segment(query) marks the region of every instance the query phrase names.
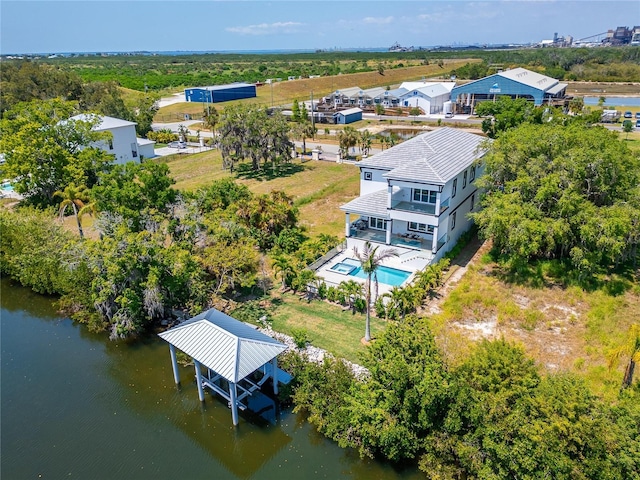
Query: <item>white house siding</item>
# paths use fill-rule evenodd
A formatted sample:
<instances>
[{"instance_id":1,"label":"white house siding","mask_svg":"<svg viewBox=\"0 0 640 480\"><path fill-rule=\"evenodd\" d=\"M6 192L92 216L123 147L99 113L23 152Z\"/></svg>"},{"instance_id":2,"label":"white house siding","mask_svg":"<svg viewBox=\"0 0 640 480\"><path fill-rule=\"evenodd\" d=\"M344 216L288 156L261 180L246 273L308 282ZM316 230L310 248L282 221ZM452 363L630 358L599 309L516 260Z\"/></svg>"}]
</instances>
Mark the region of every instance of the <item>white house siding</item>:
<instances>
[{"instance_id":1,"label":"white house siding","mask_svg":"<svg viewBox=\"0 0 640 480\"><path fill-rule=\"evenodd\" d=\"M155 151L155 142L144 139L139 138L137 139L138 147L138 151L140 160L153 158L156 156Z\"/></svg>"},{"instance_id":2,"label":"white house siding","mask_svg":"<svg viewBox=\"0 0 640 480\"><path fill-rule=\"evenodd\" d=\"M113 138L111 143L105 145L106 142L102 142L102 148L108 153L114 155L116 164L123 164L132 161L139 161L139 157L137 141L136 137L135 126L131 125L132 126L127 126L112 128L108 130L112 134Z\"/></svg>"},{"instance_id":3,"label":"white house siding","mask_svg":"<svg viewBox=\"0 0 640 480\"><path fill-rule=\"evenodd\" d=\"M382 175L387 172L384 170L368 169L362 168L360 175L360 196L365 195L376 191L383 190L387 190L387 182ZM371 180L365 180L365 176L371 174Z\"/></svg>"},{"instance_id":4,"label":"white house siding","mask_svg":"<svg viewBox=\"0 0 640 480\"><path fill-rule=\"evenodd\" d=\"M103 132L110 132L112 137L110 140L102 140L94 143L93 146L97 147L114 156L114 163L119 164L123 164L132 161L139 161L139 157L138 146L135 127L136 123L123 120L112 117L82 114L72 117L72 120L83 121L93 121L97 118L98 122L93 128L94 131Z\"/></svg>"}]
</instances>

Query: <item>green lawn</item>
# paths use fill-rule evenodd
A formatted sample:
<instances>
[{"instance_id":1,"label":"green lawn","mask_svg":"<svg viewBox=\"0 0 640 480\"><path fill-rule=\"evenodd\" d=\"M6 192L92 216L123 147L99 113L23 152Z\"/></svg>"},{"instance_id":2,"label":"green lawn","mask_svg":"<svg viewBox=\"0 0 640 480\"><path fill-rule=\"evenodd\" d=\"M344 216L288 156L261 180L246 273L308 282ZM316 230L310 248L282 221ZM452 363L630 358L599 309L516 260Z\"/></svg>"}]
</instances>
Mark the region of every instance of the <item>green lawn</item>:
<instances>
[{"instance_id":1,"label":"green lawn","mask_svg":"<svg viewBox=\"0 0 640 480\"><path fill-rule=\"evenodd\" d=\"M326 350L339 357L345 358L356 363L360 361L360 355L366 348L360 341L364 337L365 323L365 316L361 314L353 314L348 310L344 310L339 306L322 301L314 301L310 303L293 294L280 294L275 297L276 308L272 315L274 330L289 334L295 329L306 329L309 339L313 345ZM372 317L371 326L372 337L374 337L384 330L386 322Z\"/></svg>"},{"instance_id":2,"label":"green lawn","mask_svg":"<svg viewBox=\"0 0 640 480\"><path fill-rule=\"evenodd\" d=\"M323 161L310 161L303 163L296 161L284 167L280 176L273 176L270 169L253 172L247 169L247 164L239 164L235 176L238 181L247 185L254 193L261 194L276 190L281 190L292 196L300 210L300 223L308 229L311 236L323 233L342 237L344 230L344 214L339 210L339 206L355 198L359 191L359 171L356 166ZM219 151L213 150L207 152L192 154L176 154L157 160L168 163L171 175L176 181L175 188L188 191L207 186L216 180L231 175L229 171L222 168L222 161Z\"/></svg>"}]
</instances>

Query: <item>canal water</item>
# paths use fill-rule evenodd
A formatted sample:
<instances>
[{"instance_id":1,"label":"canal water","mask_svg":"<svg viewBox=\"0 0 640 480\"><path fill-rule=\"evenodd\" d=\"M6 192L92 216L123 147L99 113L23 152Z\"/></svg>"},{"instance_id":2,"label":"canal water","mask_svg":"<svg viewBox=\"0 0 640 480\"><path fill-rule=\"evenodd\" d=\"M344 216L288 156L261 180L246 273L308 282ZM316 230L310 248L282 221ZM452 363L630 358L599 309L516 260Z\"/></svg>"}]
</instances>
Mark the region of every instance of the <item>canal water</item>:
<instances>
[{"instance_id":1,"label":"canal water","mask_svg":"<svg viewBox=\"0 0 640 480\"><path fill-rule=\"evenodd\" d=\"M341 449L318 433L299 415L284 409L272 421L248 418L241 413L239 426L234 428L226 404L207 394L206 403L199 403L192 367L181 370L182 388L174 386L168 345L157 337L132 344L108 341L106 334L93 334L84 327L56 314L52 298L37 295L2 278L1 285L1 454L0 466L3 479L59 479L63 478L94 479L314 479L412 479L423 478L416 469L400 470L383 463L360 459L355 451Z\"/></svg>"},{"instance_id":2,"label":"canal water","mask_svg":"<svg viewBox=\"0 0 640 480\"><path fill-rule=\"evenodd\" d=\"M629 107L640 107L640 97L635 96L633 97L608 97L604 93L605 98L604 107L612 107L616 106ZM598 104L600 97L596 96L585 96L584 101L585 105L593 106Z\"/></svg>"}]
</instances>

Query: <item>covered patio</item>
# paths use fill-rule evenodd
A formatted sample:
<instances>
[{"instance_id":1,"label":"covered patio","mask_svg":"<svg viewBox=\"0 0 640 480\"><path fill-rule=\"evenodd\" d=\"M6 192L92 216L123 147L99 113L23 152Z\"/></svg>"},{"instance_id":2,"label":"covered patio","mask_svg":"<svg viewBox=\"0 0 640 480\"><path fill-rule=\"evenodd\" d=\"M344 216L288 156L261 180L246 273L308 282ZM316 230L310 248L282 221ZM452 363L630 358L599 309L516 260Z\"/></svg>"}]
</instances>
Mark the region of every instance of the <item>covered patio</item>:
<instances>
[{"instance_id":1,"label":"covered patio","mask_svg":"<svg viewBox=\"0 0 640 480\"><path fill-rule=\"evenodd\" d=\"M199 398L203 403L205 387L227 400L232 411L232 420L234 425L238 425L238 407L242 410L247 408L243 400L257 390L271 377L274 395L278 393L278 382L287 383L292 378L277 367L277 356L287 349L286 345L260 332L251 326L235 319L215 309L211 309L158 335L169 343L175 383L180 383L176 352L176 347L193 358ZM256 371L260 371L263 376L256 382L248 378ZM201 370L204 365L206 373Z\"/></svg>"}]
</instances>

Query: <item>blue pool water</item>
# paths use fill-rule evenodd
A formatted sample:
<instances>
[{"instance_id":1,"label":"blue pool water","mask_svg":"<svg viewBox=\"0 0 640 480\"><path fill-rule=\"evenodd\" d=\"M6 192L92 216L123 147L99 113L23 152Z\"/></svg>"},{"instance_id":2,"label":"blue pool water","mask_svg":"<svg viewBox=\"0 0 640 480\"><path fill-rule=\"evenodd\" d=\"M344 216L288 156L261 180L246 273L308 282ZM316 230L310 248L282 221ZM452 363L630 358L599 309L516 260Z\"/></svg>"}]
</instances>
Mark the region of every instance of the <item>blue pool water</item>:
<instances>
[{"instance_id":1,"label":"blue pool water","mask_svg":"<svg viewBox=\"0 0 640 480\"><path fill-rule=\"evenodd\" d=\"M406 281L411 274L411 272L406 271L384 266L380 266L377 271L378 282L393 286L399 286ZM359 261L355 259L346 259L334 266L330 269L341 273L360 278L366 279L367 275L363 273Z\"/></svg>"},{"instance_id":2,"label":"blue pool water","mask_svg":"<svg viewBox=\"0 0 640 480\"><path fill-rule=\"evenodd\" d=\"M3 182L0 189L6 192L12 192L14 191L13 187L10 183L6 182Z\"/></svg>"}]
</instances>

